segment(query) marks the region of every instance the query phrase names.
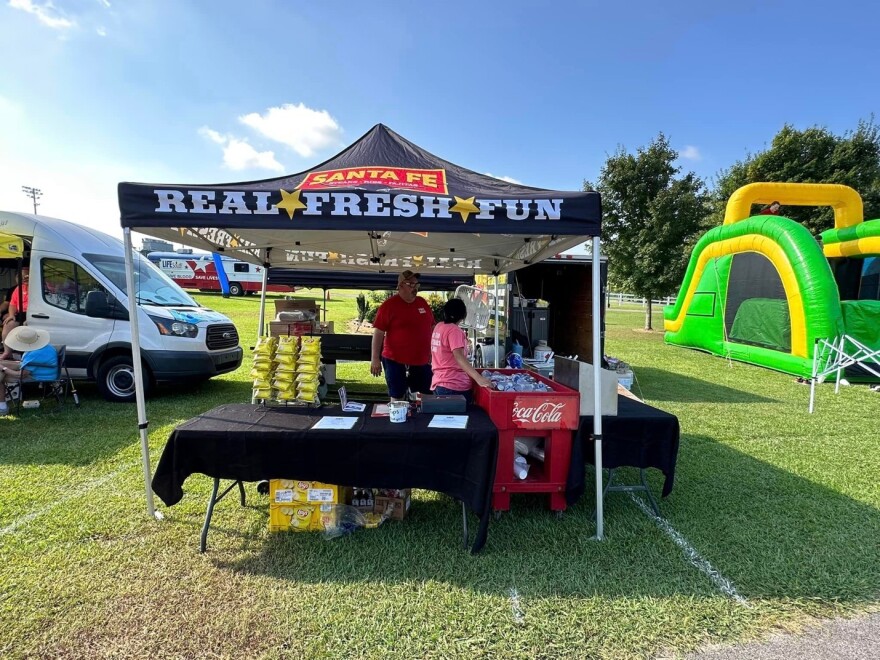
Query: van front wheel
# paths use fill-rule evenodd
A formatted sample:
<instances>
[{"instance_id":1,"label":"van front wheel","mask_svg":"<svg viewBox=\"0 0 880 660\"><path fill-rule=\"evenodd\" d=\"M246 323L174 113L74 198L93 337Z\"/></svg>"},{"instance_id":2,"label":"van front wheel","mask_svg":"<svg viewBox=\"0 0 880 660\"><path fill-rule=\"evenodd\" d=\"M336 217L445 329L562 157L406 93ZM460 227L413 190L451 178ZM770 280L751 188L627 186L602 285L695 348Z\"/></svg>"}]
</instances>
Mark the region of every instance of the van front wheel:
<instances>
[{"instance_id":1,"label":"van front wheel","mask_svg":"<svg viewBox=\"0 0 880 660\"><path fill-rule=\"evenodd\" d=\"M244 290L241 284L232 281L229 285L229 291L230 295L235 296L240 296L244 295Z\"/></svg>"},{"instance_id":2,"label":"van front wheel","mask_svg":"<svg viewBox=\"0 0 880 660\"><path fill-rule=\"evenodd\" d=\"M135 398L135 382L133 365L131 357L123 355L119 355L110 358L101 364L97 373L97 382L98 388L102 395L107 401L116 402L133 402ZM145 397L150 388L151 380L149 371L144 368L144 381Z\"/></svg>"}]
</instances>

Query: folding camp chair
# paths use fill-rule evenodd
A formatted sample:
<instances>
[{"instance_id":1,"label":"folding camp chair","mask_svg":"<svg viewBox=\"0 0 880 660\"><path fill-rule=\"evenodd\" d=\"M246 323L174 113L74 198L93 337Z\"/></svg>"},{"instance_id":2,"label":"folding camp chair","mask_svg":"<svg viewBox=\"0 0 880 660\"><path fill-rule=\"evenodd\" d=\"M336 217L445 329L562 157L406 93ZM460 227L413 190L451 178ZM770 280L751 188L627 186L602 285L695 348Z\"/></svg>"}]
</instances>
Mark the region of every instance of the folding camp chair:
<instances>
[{"instance_id":1,"label":"folding camp chair","mask_svg":"<svg viewBox=\"0 0 880 660\"><path fill-rule=\"evenodd\" d=\"M20 413L24 387L35 382L41 388L42 393L40 398L44 400L51 397L56 399L59 409L64 406L69 391L73 399L75 406L79 408L79 398L73 381L69 374L66 362L66 346L57 347L57 367L52 377L48 379L37 379L29 377L14 383L9 383L7 387L7 399L15 404L16 412ZM33 366L50 366L36 364Z\"/></svg>"}]
</instances>

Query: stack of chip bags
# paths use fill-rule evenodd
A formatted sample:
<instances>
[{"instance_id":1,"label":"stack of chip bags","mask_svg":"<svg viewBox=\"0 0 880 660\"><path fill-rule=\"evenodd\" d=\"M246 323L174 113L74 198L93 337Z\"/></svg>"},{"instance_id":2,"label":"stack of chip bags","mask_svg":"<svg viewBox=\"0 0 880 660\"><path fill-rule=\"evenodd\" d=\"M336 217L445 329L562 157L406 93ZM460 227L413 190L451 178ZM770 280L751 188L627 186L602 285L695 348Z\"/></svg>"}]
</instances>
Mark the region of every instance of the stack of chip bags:
<instances>
[{"instance_id":1,"label":"stack of chip bags","mask_svg":"<svg viewBox=\"0 0 880 660\"><path fill-rule=\"evenodd\" d=\"M320 368L321 348L320 337L316 336L302 336L301 341L299 359L296 365L296 399L303 402L314 403L318 401L319 374Z\"/></svg>"},{"instance_id":2,"label":"stack of chip bags","mask_svg":"<svg viewBox=\"0 0 880 660\"><path fill-rule=\"evenodd\" d=\"M253 364L250 375L253 380L253 398L259 400L268 400L273 398L272 381L275 365L274 361L277 343L277 337L259 337L254 351Z\"/></svg>"},{"instance_id":3,"label":"stack of chip bags","mask_svg":"<svg viewBox=\"0 0 880 660\"><path fill-rule=\"evenodd\" d=\"M296 400L297 396L296 386L298 354L299 349L298 342L299 338L295 336L281 336L276 350L275 359L276 365L272 384L275 390L275 398L280 402L285 403Z\"/></svg>"}]
</instances>

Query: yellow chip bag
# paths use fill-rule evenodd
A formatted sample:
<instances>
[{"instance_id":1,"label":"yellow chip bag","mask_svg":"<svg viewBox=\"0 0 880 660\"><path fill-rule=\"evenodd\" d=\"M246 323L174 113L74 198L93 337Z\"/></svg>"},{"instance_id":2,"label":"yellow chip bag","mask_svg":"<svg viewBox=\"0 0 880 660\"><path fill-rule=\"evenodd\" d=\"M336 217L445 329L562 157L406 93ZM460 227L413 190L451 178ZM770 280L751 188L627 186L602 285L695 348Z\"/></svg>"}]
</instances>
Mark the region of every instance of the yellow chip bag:
<instances>
[{"instance_id":1,"label":"yellow chip bag","mask_svg":"<svg viewBox=\"0 0 880 660\"><path fill-rule=\"evenodd\" d=\"M292 354L280 353L275 355L275 361L278 366L288 366L292 367L297 365L297 357Z\"/></svg>"},{"instance_id":2,"label":"yellow chip bag","mask_svg":"<svg viewBox=\"0 0 880 660\"><path fill-rule=\"evenodd\" d=\"M260 388L255 388L253 391L253 398L258 399L272 399L272 391L271 387L262 387Z\"/></svg>"}]
</instances>

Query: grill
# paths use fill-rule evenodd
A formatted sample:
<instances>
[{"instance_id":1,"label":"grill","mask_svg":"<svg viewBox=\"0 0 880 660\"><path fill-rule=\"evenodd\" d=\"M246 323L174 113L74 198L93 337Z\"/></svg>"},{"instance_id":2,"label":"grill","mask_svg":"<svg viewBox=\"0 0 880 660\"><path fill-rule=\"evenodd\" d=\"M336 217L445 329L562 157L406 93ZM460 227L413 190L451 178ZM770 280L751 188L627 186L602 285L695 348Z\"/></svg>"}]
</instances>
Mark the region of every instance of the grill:
<instances>
[{"instance_id":1,"label":"grill","mask_svg":"<svg viewBox=\"0 0 880 660\"><path fill-rule=\"evenodd\" d=\"M237 330L233 324L218 324L209 326L207 329L206 344L208 349L213 350L230 348L238 346L239 340Z\"/></svg>"}]
</instances>

